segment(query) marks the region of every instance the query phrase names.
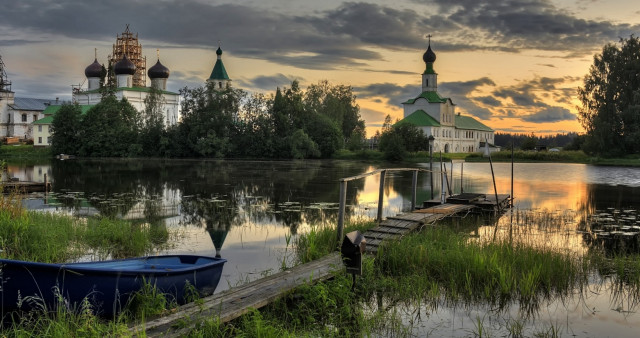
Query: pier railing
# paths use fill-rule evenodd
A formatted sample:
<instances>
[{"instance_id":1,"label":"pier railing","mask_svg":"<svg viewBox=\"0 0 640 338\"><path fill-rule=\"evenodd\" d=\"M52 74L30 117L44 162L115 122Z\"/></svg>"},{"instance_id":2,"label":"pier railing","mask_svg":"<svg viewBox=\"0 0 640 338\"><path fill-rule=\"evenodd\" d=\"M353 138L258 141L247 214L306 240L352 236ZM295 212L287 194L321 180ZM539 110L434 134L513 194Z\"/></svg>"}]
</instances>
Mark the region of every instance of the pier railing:
<instances>
[{"instance_id":1,"label":"pier railing","mask_svg":"<svg viewBox=\"0 0 640 338\"><path fill-rule=\"evenodd\" d=\"M341 243L344 233L344 220L346 205L346 195L348 182L376 175L380 175L380 182L379 189L376 221L381 223L382 219L384 195L385 179L387 172L413 172L411 200L411 210L413 211L416 207L417 186L418 176L418 172L429 172L433 175L432 171L428 169L418 168L388 168L386 169L379 169L358 175L340 179L340 187L339 208L337 230L337 243Z\"/></svg>"}]
</instances>

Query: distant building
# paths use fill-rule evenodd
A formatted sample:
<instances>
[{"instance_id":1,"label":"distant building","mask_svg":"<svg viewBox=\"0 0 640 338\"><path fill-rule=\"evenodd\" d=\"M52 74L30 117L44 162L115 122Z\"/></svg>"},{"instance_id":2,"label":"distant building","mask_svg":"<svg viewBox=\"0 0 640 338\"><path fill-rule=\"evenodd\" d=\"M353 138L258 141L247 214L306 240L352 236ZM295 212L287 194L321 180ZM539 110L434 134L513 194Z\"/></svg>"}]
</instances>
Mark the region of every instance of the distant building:
<instances>
[{"instance_id":1,"label":"distant building","mask_svg":"<svg viewBox=\"0 0 640 338\"><path fill-rule=\"evenodd\" d=\"M0 138L13 137L21 139L33 139L33 133L32 123L38 120L44 116L42 113L48 105L52 103L52 100L48 99L25 98L15 97L14 92L11 91L11 83L8 78L5 70L5 66L0 55Z\"/></svg>"},{"instance_id":2,"label":"distant building","mask_svg":"<svg viewBox=\"0 0 640 338\"><path fill-rule=\"evenodd\" d=\"M210 76L207 80L208 83L212 83L216 89L222 89L226 87L230 83L231 79L229 77L222 61L222 56L223 52L219 45L216 51L217 58Z\"/></svg>"},{"instance_id":3,"label":"distant building","mask_svg":"<svg viewBox=\"0 0 640 338\"><path fill-rule=\"evenodd\" d=\"M125 32L117 36L116 42L113 46L113 53L109 58L109 64L108 69L99 63L96 56L95 61L84 69L88 85L86 89L75 87L72 93L72 101L82 105L95 105L102 100L105 84L114 87L115 95L119 100L126 98L130 104L139 111L144 111L146 106L144 101L153 89L159 90L161 95L163 119L166 126L174 125L179 121L180 97L178 93L167 91L167 83L170 73L169 69L160 62L159 55L157 62L144 74L146 67L146 59L141 56L142 48L138 41L138 37L130 32L127 24ZM151 86L146 88L146 74L151 81Z\"/></svg>"},{"instance_id":4,"label":"distant building","mask_svg":"<svg viewBox=\"0 0 640 338\"><path fill-rule=\"evenodd\" d=\"M486 139L492 151L497 149L493 146L494 138L494 130L470 116L465 116L455 112L455 105L451 99L443 97L437 92L437 74L433 67L436 57L429 43L428 49L423 56L426 68L422 75L422 91L418 96L403 102L404 118L397 123L410 123L420 128L426 136L434 136L434 151L465 153L466 152L480 152L485 145Z\"/></svg>"}]
</instances>

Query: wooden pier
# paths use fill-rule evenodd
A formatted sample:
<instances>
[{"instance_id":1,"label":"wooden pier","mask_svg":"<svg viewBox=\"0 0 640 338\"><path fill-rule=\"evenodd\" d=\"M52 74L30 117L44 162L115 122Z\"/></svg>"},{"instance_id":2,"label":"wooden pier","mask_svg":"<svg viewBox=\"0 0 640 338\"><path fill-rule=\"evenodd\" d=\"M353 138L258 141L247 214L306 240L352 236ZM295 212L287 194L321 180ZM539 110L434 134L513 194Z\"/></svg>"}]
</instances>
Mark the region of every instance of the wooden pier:
<instances>
[{"instance_id":1,"label":"wooden pier","mask_svg":"<svg viewBox=\"0 0 640 338\"><path fill-rule=\"evenodd\" d=\"M14 192L15 191L21 193L46 192L51 190L51 182L42 182L20 181L7 181L0 184L2 187L4 193Z\"/></svg>"},{"instance_id":2,"label":"wooden pier","mask_svg":"<svg viewBox=\"0 0 640 338\"><path fill-rule=\"evenodd\" d=\"M174 313L130 328L130 334L151 337L163 336L175 337L187 334L193 326L207 319L217 319L225 323L246 313L251 309L257 309L266 305L304 283L312 283L330 278L336 271L344 270L340 254L336 252L322 258L264 278L203 298L201 302L181 306ZM417 174L420 169L408 169L413 171L413 187L411 211L382 220L382 198L380 197L378 206L378 225L363 234L366 239L366 253L375 254L383 242L398 239L426 225L434 224L438 221L451 216L476 212L488 212L497 213L509 206L510 195L486 194L462 194L450 196L443 205L441 200L431 200L423 202L423 208L416 209L415 197ZM375 174L381 174L380 196L383 192L385 170L379 170L374 172L343 179L340 186L340 205L337 231L339 244L343 238L343 222L347 181ZM390 169L394 171L407 169Z\"/></svg>"}]
</instances>

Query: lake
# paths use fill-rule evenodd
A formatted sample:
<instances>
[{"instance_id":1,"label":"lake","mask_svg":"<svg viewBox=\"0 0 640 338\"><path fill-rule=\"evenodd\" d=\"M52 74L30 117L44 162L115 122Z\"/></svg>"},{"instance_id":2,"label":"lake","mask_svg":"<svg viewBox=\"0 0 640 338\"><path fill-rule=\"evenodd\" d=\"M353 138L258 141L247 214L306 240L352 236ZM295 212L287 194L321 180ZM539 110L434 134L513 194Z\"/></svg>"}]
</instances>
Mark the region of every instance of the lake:
<instances>
[{"instance_id":1,"label":"lake","mask_svg":"<svg viewBox=\"0 0 640 338\"><path fill-rule=\"evenodd\" d=\"M184 253L221 256L228 259L218 291L278 271L284 262L289 265L294 261L287 238L304 232L314 225L332 226L336 223L339 194L339 179L388 166L354 161L255 161L94 159L84 160L53 161L35 165L8 165L8 175L25 180L42 181L46 173L53 186L50 195L31 194L24 203L29 209L54 211L83 216L102 214L136 220L155 215L159 224L182 234L168 247L151 253ZM569 214L570 221L562 231L541 231L533 233L541 243L578 251L587 250L589 243L584 238L581 225L588 216L603 210L640 209L640 169L623 167L605 167L576 164L544 163L515 163L513 189L517 210L540 210ZM633 336L640 325L636 304L624 299L613 299L605 290L608 285L595 285L590 297L581 296L568 300L549 302L548 311L537 318L537 323L558 326L565 335L592 336ZM479 317L485 318L492 311L481 307L460 309L440 307L438 311L407 309L406 324L413 326L415 335L470 336ZM380 176L375 175L348 184L346 218L376 218ZM456 163L453 168L452 185L455 192L495 193L489 163ZM392 215L410 209L411 173L393 173L386 175L383 215ZM497 194L509 194L511 190L511 163L495 163L494 169ZM418 177L418 204L431 197L430 178L425 172ZM487 320L485 325L499 335L504 333L502 316L517 316L518 308ZM476 231L481 237L496 230L493 224L479 224ZM434 196L440 196L440 176L434 178ZM415 321L416 311L424 313ZM416 165L428 169L429 163Z\"/></svg>"}]
</instances>

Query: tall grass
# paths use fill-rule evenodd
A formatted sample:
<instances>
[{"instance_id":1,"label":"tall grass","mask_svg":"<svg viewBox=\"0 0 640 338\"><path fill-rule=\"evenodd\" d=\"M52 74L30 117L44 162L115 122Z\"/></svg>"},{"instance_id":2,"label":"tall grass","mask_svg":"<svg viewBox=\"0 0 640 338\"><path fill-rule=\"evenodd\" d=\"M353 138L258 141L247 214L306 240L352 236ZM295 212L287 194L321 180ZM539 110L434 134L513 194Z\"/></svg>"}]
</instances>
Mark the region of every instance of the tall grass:
<instances>
[{"instance_id":1,"label":"tall grass","mask_svg":"<svg viewBox=\"0 0 640 338\"><path fill-rule=\"evenodd\" d=\"M338 246L335 226L327 226L320 225L316 226L312 226L309 232L299 236L295 240L294 244L297 257L300 263L306 263L324 256L335 251ZM345 223L344 234L357 230L363 232L376 226L375 221L360 219Z\"/></svg>"},{"instance_id":2,"label":"tall grass","mask_svg":"<svg viewBox=\"0 0 640 338\"><path fill-rule=\"evenodd\" d=\"M10 194L0 194L0 251L0 257L19 260L42 262L65 262L73 260L89 252L96 254L102 259L127 257L144 255L152 251L157 245L168 237L168 232L166 228L147 224L136 224L126 221L101 217L84 219L59 214L28 211L23 208L21 196L15 192Z\"/></svg>"},{"instance_id":3,"label":"tall grass","mask_svg":"<svg viewBox=\"0 0 640 338\"><path fill-rule=\"evenodd\" d=\"M535 305L539 299L564 295L583 279L583 266L577 257L542 248L533 248L523 244L512 244L505 241L492 242L483 244L476 241L471 241L464 235L447 228L434 228L423 232L407 236L400 242L390 243L381 247L376 257L377 277L408 278L417 282L416 287L423 289L424 294L432 293L435 286L442 290L447 298L454 301L481 302L497 305L503 305L517 300L521 305Z\"/></svg>"}]
</instances>

